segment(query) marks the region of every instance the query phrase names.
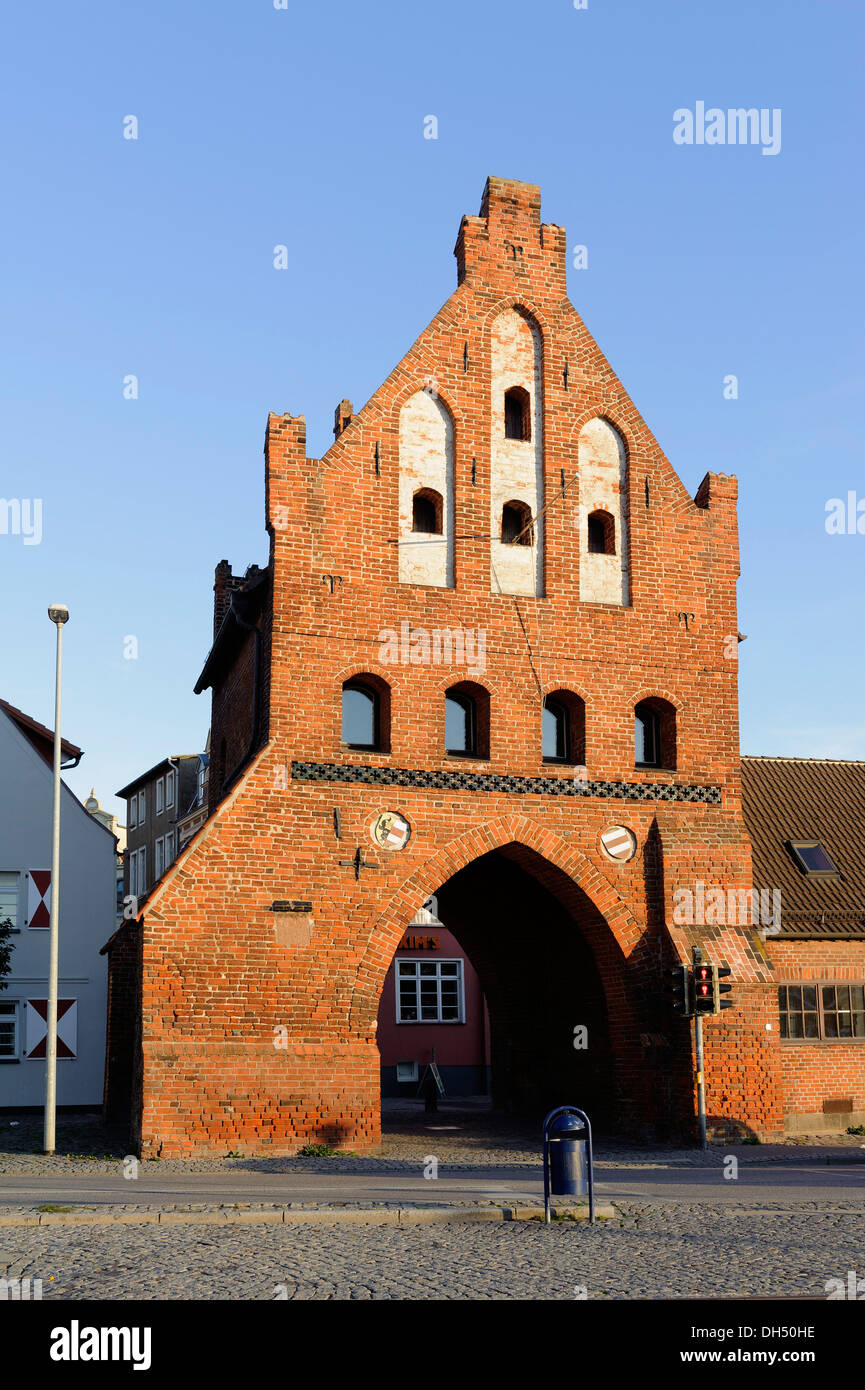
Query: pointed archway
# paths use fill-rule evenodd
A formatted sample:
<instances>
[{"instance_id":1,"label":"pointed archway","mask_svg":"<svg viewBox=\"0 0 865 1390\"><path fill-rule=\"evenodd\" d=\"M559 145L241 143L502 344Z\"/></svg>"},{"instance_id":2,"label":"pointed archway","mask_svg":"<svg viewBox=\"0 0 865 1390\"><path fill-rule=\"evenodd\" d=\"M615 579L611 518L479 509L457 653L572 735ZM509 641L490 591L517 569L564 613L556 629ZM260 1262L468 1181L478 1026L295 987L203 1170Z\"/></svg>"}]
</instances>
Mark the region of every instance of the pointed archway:
<instances>
[{"instance_id":1,"label":"pointed archway","mask_svg":"<svg viewBox=\"0 0 865 1390\"><path fill-rule=\"evenodd\" d=\"M380 993L398 943L421 903L435 894L440 917L456 935L479 975L491 1011L493 1096L502 1107L536 1115L549 1103L590 1103L607 1128L640 1134L656 1126L657 1105L640 1047L642 1000L652 952L646 927L641 927L611 881L573 845L526 817L506 817L443 845L400 887L370 925L368 945L357 976L350 1020L354 1034L374 1038Z\"/></svg>"}]
</instances>

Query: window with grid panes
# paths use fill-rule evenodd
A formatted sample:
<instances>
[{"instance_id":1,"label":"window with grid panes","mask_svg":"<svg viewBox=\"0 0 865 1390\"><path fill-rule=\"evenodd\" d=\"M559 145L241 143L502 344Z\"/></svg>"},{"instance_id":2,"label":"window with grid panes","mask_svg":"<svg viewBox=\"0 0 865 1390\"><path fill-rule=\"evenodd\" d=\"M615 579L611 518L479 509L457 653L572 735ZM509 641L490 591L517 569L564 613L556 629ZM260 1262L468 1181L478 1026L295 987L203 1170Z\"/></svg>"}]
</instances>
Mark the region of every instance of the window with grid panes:
<instances>
[{"instance_id":1,"label":"window with grid panes","mask_svg":"<svg viewBox=\"0 0 865 1390\"><path fill-rule=\"evenodd\" d=\"M838 1040L865 1041L865 985L830 984L809 983L779 986L780 1036L786 1040Z\"/></svg>"},{"instance_id":2,"label":"window with grid panes","mask_svg":"<svg viewBox=\"0 0 865 1390\"><path fill-rule=\"evenodd\" d=\"M463 1006L463 962L450 960L432 961L428 960L398 959L396 973L397 1021L401 1023L421 1022L426 1023L460 1023L464 1021Z\"/></svg>"},{"instance_id":3,"label":"window with grid panes","mask_svg":"<svg viewBox=\"0 0 865 1390\"><path fill-rule=\"evenodd\" d=\"M7 918L11 920L13 927L18 927L18 908L19 876L18 872L5 871L0 873L0 921Z\"/></svg>"},{"instance_id":4,"label":"window with grid panes","mask_svg":"<svg viewBox=\"0 0 865 1390\"><path fill-rule=\"evenodd\" d=\"M0 1059L7 1058L16 1058L18 1054L17 1025L17 1002L0 1002Z\"/></svg>"}]
</instances>

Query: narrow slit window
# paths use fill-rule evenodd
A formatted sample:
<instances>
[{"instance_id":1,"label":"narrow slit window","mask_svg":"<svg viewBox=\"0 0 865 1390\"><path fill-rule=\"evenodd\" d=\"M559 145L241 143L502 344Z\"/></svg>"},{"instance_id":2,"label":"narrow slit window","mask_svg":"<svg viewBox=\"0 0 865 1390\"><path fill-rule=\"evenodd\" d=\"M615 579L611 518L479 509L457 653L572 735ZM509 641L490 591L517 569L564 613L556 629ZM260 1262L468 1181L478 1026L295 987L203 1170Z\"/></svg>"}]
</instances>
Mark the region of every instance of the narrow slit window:
<instances>
[{"instance_id":1,"label":"narrow slit window","mask_svg":"<svg viewBox=\"0 0 865 1390\"><path fill-rule=\"evenodd\" d=\"M608 512L597 510L588 516L588 553L613 555L616 553L615 538L615 524L613 518Z\"/></svg>"}]
</instances>

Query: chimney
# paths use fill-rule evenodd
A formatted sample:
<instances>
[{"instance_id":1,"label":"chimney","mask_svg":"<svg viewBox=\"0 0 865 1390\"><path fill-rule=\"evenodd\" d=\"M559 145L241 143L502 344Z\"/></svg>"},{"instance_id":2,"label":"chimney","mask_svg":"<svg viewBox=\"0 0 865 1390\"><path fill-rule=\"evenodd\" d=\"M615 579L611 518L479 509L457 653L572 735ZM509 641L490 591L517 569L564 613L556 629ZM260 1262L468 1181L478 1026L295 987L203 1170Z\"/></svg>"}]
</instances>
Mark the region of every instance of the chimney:
<instances>
[{"instance_id":1,"label":"chimney","mask_svg":"<svg viewBox=\"0 0 865 1390\"><path fill-rule=\"evenodd\" d=\"M353 416L353 406L350 400L344 398L336 408L334 414L334 436L337 440L351 421Z\"/></svg>"},{"instance_id":2,"label":"chimney","mask_svg":"<svg viewBox=\"0 0 865 1390\"><path fill-rule=\"evenodd\" d=\"M223 558L215 568L213 634L215 638L230 604L231 593L234 586L231 564Z\"/></svg>"}]
</instances>

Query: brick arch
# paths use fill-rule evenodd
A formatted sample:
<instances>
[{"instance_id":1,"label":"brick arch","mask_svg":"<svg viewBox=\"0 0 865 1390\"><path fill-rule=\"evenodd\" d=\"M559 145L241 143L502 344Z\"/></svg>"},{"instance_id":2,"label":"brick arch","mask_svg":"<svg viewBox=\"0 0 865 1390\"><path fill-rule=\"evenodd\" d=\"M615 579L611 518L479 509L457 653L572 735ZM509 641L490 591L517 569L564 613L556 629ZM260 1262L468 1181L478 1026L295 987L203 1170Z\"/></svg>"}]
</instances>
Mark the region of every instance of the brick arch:
<instances>
[{"instance_id":1,"label":"brick arch","mask_svg":"<svg viewBox=\"0 0 865 1390\"><path fill-rule=\"evenodd\" d=\"M568 438L568 444L578 441L583 428L593 420L599 419L615 430L624 443L626 458L626 465L629 469L635 453L635 446L631 431L619 415L614 403L606 401L596 401L574 419Z\"/></svg>"},{"instance_id":2,"label":"brick arch","mask_svg":"<svg viewBox=\"0 0 865 1390\"><path fill-rule=\"evenodd\" d=\"M422 903L458 872L491 851L504 848L567 908L588 899L597 912L596 926L587 933L608 998L617 1001L629 1017L631 1013L624 969L646 935L611 882L583 853L549 829L528 817L513 815L482 824L442 846L407 878L372 922L366 949L359 965L349 1011L349 1032L374 1037L380 996L384 980L404 931Z\"/></svg>"},{"instance_id":3,"label":"brick arch","mask_svg":"<svg viewBox=\"0 0 865 1390\"><path fill-rule=\"evenodd\" d=\"M516 295L506 295L497 300L488 310L482 321L482 335L484 340L488 339L493 321L503 312L512 309L523 315L537 330L544 346L553 330L545 314L527 297Z\"/></svg>"},{"instance_id":4,"label":"brick arch","mask_svg":"<svg viewBox=\"0 0 865 1390\"><path fill-rule=\"evenodd\" d=\"M683 713L685 706L681 699L668 690L653 686L646 686L638 689L633 695L626 697L629 707L633 708L643 700L652 698L661 699L673 706L679 714Z\"/></svg>"},{"instance_id":5,"label":"brick arch","mask_svg":"<svg viewBox=\"0 0 865 1390\"><path fill-rule=\"evenodd\" d=\"M476 675L470 674L466 666L453 665L445 669L439 679L431 683L431 688L438 693L444 694L450 687L468 681L483 687L488 693L491 698L501 696L503 687L501 678L492 677L488 668Z\"/></svg>"},{"instance_id":6,"label":"brick arch","mask_svg":"<svg viewBox=\"0 0 865 1390\"><path fill-rule=\"evenodd\" d=\"M435 399L441 402L450 416L453 429L455 456L457 449L458 441L464 428L464 421L462 413L455 399L447 389L442 387L434 371L435 363L431 358L429 371L410 378L393 397L383 416L390 417L392 427L398 441L399 435L399 417L402 409L412 397L424 391L424 383L427 377L436 379L436 388Z\"/></svg>"},{"instance_id":7,"label":"brick arch","mask_svg":"<svg viewBox=\"0 0 865 1390\"><path fill-rule=\"evenodd\" d=\"M559 690L563 690L578 696L582 699L588 709L593 700L597 698L597 692L592 692L586 687L574 681L569 677L560 678L553 676L542 681L542 692L544 697Z\"/></svg>"},{"instance_id":8,"label":"brick arch","mask_svg":"<svg viewBox=\"0 0 865 1390\"><path fill-rule=\"evenodd\" d=\"M399 667L389 665L370 659L360 657L348 663L334 674L334 681L340 689L346 681L367 674L378 677L392 686L396 683L394 677L400 671Z\"/></svg>"}]
</instances>

